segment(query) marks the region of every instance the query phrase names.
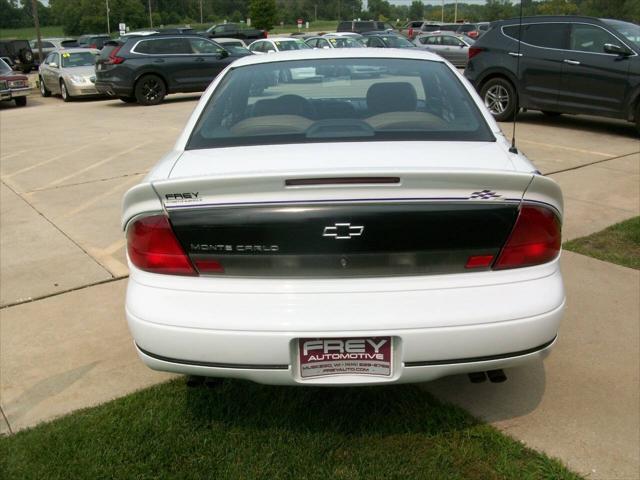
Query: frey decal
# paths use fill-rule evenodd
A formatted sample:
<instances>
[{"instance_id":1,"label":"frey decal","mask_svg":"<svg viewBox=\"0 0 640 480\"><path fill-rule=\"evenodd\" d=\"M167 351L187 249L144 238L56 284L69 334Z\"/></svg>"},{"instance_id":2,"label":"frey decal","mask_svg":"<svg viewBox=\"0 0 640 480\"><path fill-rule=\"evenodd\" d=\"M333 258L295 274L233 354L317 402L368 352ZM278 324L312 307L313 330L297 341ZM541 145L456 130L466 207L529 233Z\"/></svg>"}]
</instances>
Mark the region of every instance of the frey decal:
<instances>
[{"instance_id":1,"label":"frey decal","mask_svg":"<svg viewBox=\"0 0 640 480\"><path fill-rule=\"evenodd\" d=\"M202 198L200 197L199 192L183 192L181 193L173 193L165 194L166 203L188 203L201 202Z\"/></svg>"},{"instance_id":2,"label":"frey decal","mask_svg":"<svg viewBox=\"0 0 640 480\"><path fill-rule=\"evenodd\" d=\"M392 376L392 337L356 337L351 338L299 339L299 351L300 373L303 378L345 374L358 375Z\"/></svg>"}]
</instances>

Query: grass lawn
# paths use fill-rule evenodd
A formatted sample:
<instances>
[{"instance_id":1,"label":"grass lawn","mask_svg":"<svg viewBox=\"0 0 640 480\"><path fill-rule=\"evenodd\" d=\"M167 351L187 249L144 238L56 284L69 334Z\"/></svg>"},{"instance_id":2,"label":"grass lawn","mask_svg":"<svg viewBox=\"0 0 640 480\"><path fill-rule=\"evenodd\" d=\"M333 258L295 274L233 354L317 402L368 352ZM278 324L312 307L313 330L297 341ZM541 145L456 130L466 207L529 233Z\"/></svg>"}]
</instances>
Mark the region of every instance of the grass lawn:
<instances>
[{"instance_id":1,"label":"grass lawn","mask_svg":"<svg viewBox=\"0 0 640 480\"><path fill-rule=\"evenodd\" d=\"M640 269L640 216L611 226L601 231L588 236L566 242L563 247L568 250L627 267L636 269Z\"/></svg>"},{"instance_id":2,"label":"grass lawn","mask_svg":"<svg viewBox=\"0 0 640 480\"><path fill-rule=\"evenodd\" d=\"M178 379L7 437L0 438L0 470L6 479L82 479L115 478L157 479L164 478L199 479L353 478L496 479L579 479L557 461L527 448L456 407L440 403L416 386L333 388L272 387L237 381L227 381L215 388L187 388L183 379Z\"/></svg>"},{"instance_id":3,"label":"grass lawn","mask_svg":"<svg viewBox=\"0 0 640 480\"><path fill-rule=\"evenodd\" d=\"M35 28L28 28L8 29L2 28L0 31L0 38L7 39L20 39L31 40L36 38ZM45 27L41 27L41 34L42 38L53 37L65 37L62 26L47 26Z\"/></svg>"}]
</instances>

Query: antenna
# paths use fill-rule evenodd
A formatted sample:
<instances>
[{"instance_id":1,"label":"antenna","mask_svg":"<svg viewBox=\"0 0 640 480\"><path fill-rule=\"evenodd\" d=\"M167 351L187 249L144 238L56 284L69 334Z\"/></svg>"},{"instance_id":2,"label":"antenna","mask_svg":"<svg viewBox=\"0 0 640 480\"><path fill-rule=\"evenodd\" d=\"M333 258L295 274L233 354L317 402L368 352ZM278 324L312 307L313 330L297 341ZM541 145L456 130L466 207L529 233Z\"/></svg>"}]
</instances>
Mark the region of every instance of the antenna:
<instances>
[{"instance_id":1,"label":"antenna","mask_svg":"<svg viewBox=\"0 0 640 480\"><path fill-rule=\"evenodd\" d=\"M516 80L519 81L520 65L522 34L523 3L523 0L520 0L519 17L518 42L518 46L516 60ZM518 150L516 146L516 135L517 115L519 109L517 91L516 93L516 110L514 113L512 135L512 142L508 152L512 153L517 154Z\"/></svg>"}]
</instances>

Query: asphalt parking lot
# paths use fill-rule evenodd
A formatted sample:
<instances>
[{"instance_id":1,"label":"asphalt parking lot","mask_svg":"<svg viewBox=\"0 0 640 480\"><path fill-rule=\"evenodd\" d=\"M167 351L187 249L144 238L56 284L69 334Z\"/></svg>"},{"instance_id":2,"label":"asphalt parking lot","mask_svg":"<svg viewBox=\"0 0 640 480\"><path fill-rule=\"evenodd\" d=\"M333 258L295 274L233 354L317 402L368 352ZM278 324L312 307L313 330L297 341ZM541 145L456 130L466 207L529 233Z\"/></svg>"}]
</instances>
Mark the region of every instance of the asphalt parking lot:
<instances>
[{"instance_id":1,"label":"asphalt parking lot","mask_svg":"<svg viewBox=\"0 0 640 480\"><path fill-rule=\"evenodd\" d=\"M58 98L42 98L34 92L24 109L0 104L1 245L0 254L0 406L7 420L0 419L0 431L15 431L85 406L97 404L170 377L147 369L137 360L125 323L123 305L127 272L124 237L119 225L121 195L140 180L152 165L172 146L199 96L173 96L157 107L142 107L113 100L93 100L64 103ZM504 384L470 385L465 377L450 377L424 386L435 395L459 404L531 446L563 459L573 469L592 478L637 478L640 460L639 329L640 277L639 272L567 252L562 262L568 293L568 309L556 350L546 362L508 371L510 380ZM566 199L564 240L588 234L640 213L640 142L632 124L602 119L566 116L550 119L534 111L520 115L517 144L541 170L561 184ZM511 124L501 127L510 136Z\"/></svg>"}]
</instances>

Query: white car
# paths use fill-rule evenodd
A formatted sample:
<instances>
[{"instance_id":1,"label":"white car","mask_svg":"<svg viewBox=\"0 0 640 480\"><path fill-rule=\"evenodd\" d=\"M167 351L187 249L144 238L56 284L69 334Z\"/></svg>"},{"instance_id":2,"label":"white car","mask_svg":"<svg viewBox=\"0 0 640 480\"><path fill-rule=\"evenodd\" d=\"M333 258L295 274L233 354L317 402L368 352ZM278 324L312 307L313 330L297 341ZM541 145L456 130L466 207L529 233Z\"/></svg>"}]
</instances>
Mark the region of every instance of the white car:
<instances>
[{"instance_id":1,"label":"white car","mask_svg":"<svg viewBox=\"0 0 640 480\"><path fill-rule=\"evenodd\" d=\"M566 301L559 263L563 201L558 184L543 175L520 153L511 153L509 143L469 83L448 63L436 55L416 50L373 49L308 50L239 58L220 74L203 95L174 147L124 199L122 225L126 233L130 271L125 312L140 358L153 369L207 377L231 377L282 385L353 385L421 382L452 374L475 373L475 378L503 379L501 369L544 357L554 344ZM297 67L321 69L327 65L384 67L386 73L379 78L354 79L324 76L319 84L281 81L273 85L259 84L264 76L280 78L279 70Z\"/></svg>"},{"instance_id":2,"label":"white car","mask_svg":"<svg viewBox=\"0 0 640 480\"><path fill-rule=\"evenodd\" d=\"M303 40L291 37L273 37L268 39L254 41L249 47L250 51L258 55L290 51L312 49ZM280 70L281 78L292 80L312 80L318 77L318 73L316 68L308 67L296 67L285 70Z\"/></svg>"}]
</instances>

